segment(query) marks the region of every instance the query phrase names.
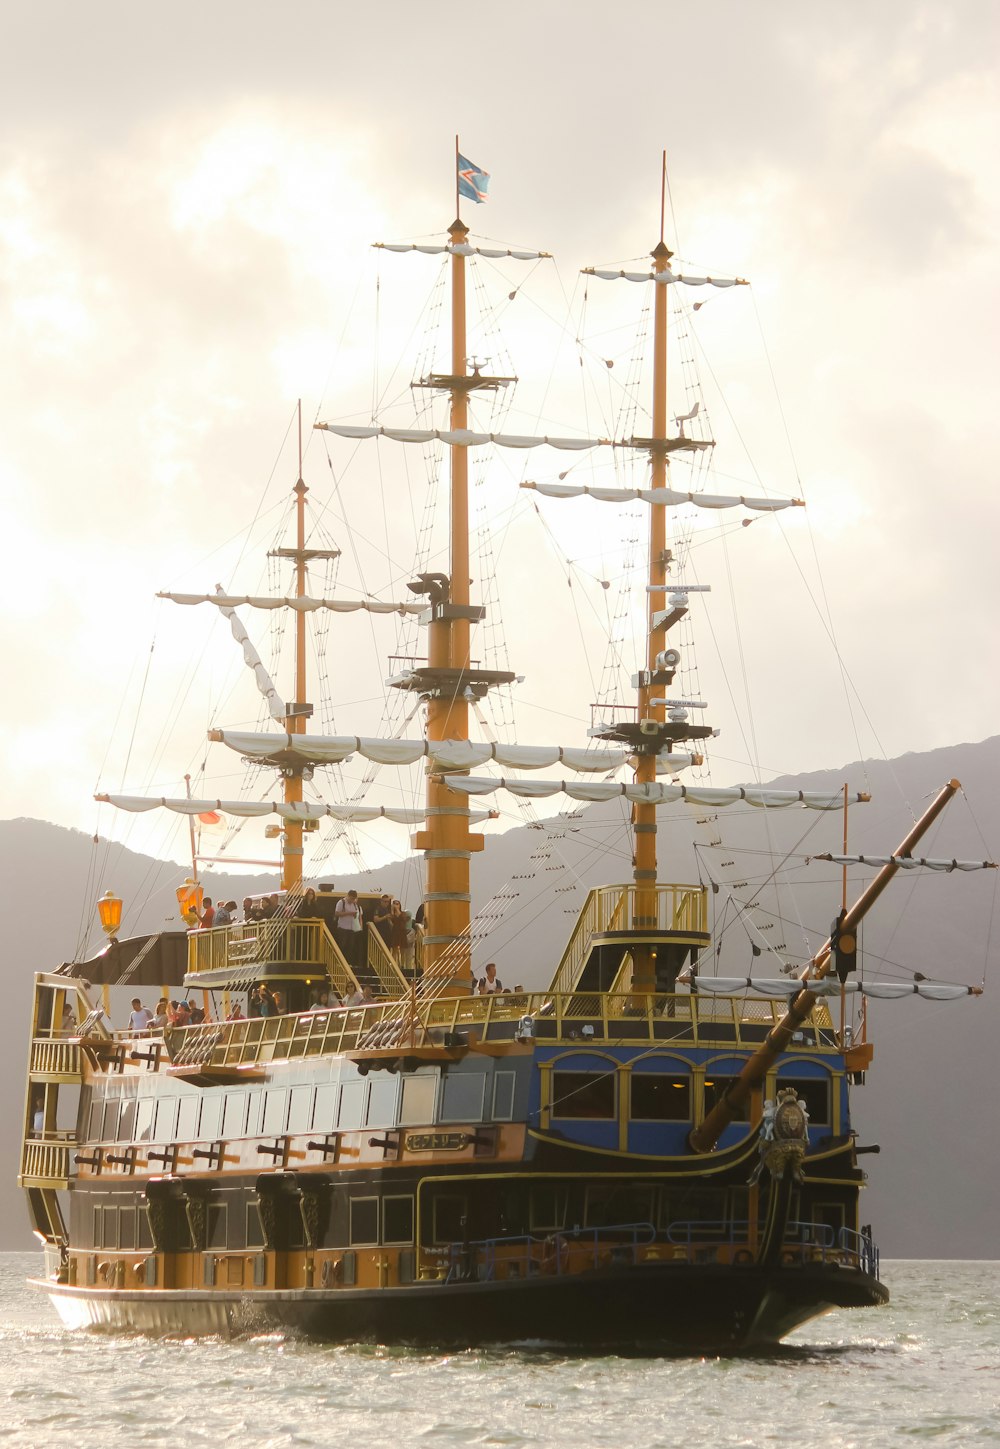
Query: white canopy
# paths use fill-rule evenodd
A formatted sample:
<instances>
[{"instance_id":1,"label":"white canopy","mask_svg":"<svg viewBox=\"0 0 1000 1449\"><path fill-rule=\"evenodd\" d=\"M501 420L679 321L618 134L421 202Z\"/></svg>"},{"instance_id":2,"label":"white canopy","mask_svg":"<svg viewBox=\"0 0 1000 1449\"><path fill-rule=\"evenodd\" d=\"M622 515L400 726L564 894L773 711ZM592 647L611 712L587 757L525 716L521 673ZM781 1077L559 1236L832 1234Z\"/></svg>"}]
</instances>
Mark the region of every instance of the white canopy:
<instances>
[{"instance_id":1,"label":"white canopy","mask_svg":"<svg viewBox=\"0 0 1000 1449\"><path fill-rule=\"evenodd\" d=\"M626 764L631 754L630 748L579 748L508 745L493 742L405 740L389 740L351 736L301 735L220 730L210 732L209 738L222 743L243 756L259 760L290 754L317 764L341 763L355 752L376 763L405 766L427 757L435 770L461 770L478 766L494 758L504 768L532 770L561 763L577 773L609 773ZM677 770L690 764L690 755L660 756L668 769Z\"/></svg>"},{"instance_id":2,"label":"white canopy","mask_svg":"<svg viewBox=\"0 0 1000 1449\"><path fill-rule=\"evenodd\" d=\"M245 662L254 674L258 689L267 702L270 715L275 720L284 721L287 712L285 705L280 697L243 624L233 608L227 604L220 602L221 612L229 621L233 637L241 646Z\"/></svg>"},{"instance_id":3,"label":"white canopy","mask_svg":"<svg viewBox=\"0 0 1000 1449\"><path fill-rule=\"evenodd\" d=\"M98 794L96 800L133 813L140 813L161 807L182 815L193 816L208 812L220 812L243 818L258 818L273 814L288 820L318 820L326 817L345 822L366 822L383 817L400 824L409 825L424 823L426 816L425 808L402 808L367 806L355 804L334 805L317 802L302 802L187 799L177 799ZM470 821L477 822L490 818L489 812L470 812Z\"/></svg>"},{"instance_id":4,"label":"white canopy","mask_svg":"<svg viewBox=\"0 0 1000 1449\"><path fill-rule=\"evenodd\" d=\"M747 285L746 281L740 278L724 279L688 274L676 273L668 268L655 273L649 271L637 272L591 268L584 268L584 275L592 275L604 280L624 280L637 283L653 281L661 285L682 284L692 286L710 285L721 289L739 285Z\"/></svg>"},{"instance_id":5,"label":"white canopy","mask_svg":"<svg viewBox=\"0 0 1000 1449\"><path fill-rule=\"evenodd\" d=\"M844 865L862 864L880 868L891 864L906 870L921 868L939 872L970 871L993 868L997 868L997 863L989 860L973 861L961 861L954 859L938 859L891 855L881 856L862 854L837 854L825 853L812 858Z\"/></svg>"},{"instance_id":6,"label":"white canopy","mask_svg":"<svg viewBox=\"0 0 1000 1449\"><path fill-rule=\"evenodd\" d=\"M708 509L723 509L740 506L756 511L773 512L796 506L803 506L803 501L798 499L749 497L741 495L719 495L700 492L687 492L671 489L630 489L594 487L576 484L542 483L527 481L520 484L521 488L534 490L545 496L564 499L587 496L599 501L618 503L639 500L658 505L675 506L689 504Z\"/></svg>"},{"instance_id":7,"label":"white canopy","mask_svg":"<svg viewBox=\"0 0 1000 1449\"><path fill-rule=\"evenodd\" d=\"M210 602L225 610L244 605L259 609L274 609L286 607L301 613L324 610L342 613L364 611L374 614L418 614L426 610L428 604L419 602L384 602L370 599L354 600L319 599L308 597L245 596L218 594L198 594L159 592L156 596L179 604L190 605Z\"/></svg>"},{"instance_id":8,"label":"white canopy","mask_svg":"<svg viewBox=\"0 0 1000 1449\"><path fill-rule=\"evenodd\" d=\"M840 996L841 984L835 976L803 981L798 979L735 977L696 977L697 994L728 996L752 993L773 999L787 999L796 995L804 988L819 996ZM875 982L852 980L844 985L845 994L884 999L894 999L916 994L929 1000L946 1001L973 994L972 988L957 984L922 982Z\"/></svg>"},{"instance_id":9,"label":"white canopy","mask_svg":"<svg viewBox=\"0 0 1000 1449\"><path fill-rule=\"evenodd\" d=\"M543 445L562 450L587 450L607 441L599 439L481 433L468 430L440 430L393 428L377 426L353 426L337 424L317 423L315 427L346 438L357 439L384 437L394 441L413 443L424 443L436 440L454 446L473 447L489 444L518 449L527 449Z\"/></svg>"},{"instance_id":10,"label":"white canopy","mask_svg":"<svg viewBox=\"0 0 1000 1449\"><path fill-rule=\"evenodd\" d=\"M486 795L501 789L518 796L533 798L545 798L562 793L576 800L593 802L609 800L621 796L633 802L652 804L667 804L681 801L700 806L722 807L742 802L759 808L776 809L799 804L811 809L834 810L844 807L843 793L813 793L752 787L691 787L670 784L604 781L581 783L561 781L526 781L446 775L445 782L451 790L471 795ZM867 796L859 794L850 799L852 804L866 802Z\"/></svg>"},{"instance_id":11,"label":"white canopy","mask_svg":"<svg viewBox=\"0 0 1000 1449\"><path fill-rule=\"evenodd\" d=\"M449 244L378 243L373 243L376 248L396 253L417 252L428 255L451 254L463 256L477 255L492 259L509 258L521 260L551 259L551 254L541 251L504 249L473 246L467 243Z\"/></svg>"}]
</instances>

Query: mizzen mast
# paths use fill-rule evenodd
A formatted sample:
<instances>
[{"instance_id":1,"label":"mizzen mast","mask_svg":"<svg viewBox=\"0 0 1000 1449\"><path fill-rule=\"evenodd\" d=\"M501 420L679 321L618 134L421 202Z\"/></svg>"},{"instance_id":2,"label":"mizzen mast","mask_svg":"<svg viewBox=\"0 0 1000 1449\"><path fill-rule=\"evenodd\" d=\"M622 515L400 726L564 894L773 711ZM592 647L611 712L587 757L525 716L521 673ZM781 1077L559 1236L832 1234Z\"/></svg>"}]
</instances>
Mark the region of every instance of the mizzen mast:
<instances>
[{"instance_id":1,"label":"mizzen mast","mask_svg":"<svg viewBox=\"0 0 1000 1449\"><path fill-rule=\"evenodd\" d=\"M298 405L298 477L293 489L296 502L296 543L294 547L281 547L269 552L268 556L292 560L295 566L295 598L306 598L308 564L316 559L332 560L339 556L339 550L307 549L305 545L305 497L309 489L303 479L302 413L300 399ZM297 609L295 627L294 696L286 705L285 728L290 735L305 735L307 719L313 714L313 705L307 702L306 635L305 612ZM282 889L295 890L302 882L304 853L303 840L304 820L287 817L281 835ZM305 771L311 767L301 762L292 762L282 767L284 802L291 805L303 802L303 783Z\"/></svg>"}]
</instances>

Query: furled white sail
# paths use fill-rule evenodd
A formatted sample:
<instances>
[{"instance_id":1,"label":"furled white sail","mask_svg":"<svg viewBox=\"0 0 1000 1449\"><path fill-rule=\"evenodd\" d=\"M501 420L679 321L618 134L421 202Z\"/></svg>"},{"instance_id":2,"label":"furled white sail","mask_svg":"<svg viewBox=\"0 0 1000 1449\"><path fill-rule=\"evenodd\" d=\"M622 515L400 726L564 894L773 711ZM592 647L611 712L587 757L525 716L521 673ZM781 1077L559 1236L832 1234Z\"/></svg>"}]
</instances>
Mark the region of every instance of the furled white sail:
<instances>
[{"instance_id":1,"label":"furled white sail","mask_svg":"<svg viewBox=\"0 0 1000 1449\"><path fill-rule=\"evenodd\" d=\"M462 256L471 256L476 255L491 259L510 258L520 260L529 260L550 259L552 254L542 251L505 249L473 246L467 243L449 244L374 243L375 248L396 253L416 252L429 255L452 254Z\"/></svg>"},{"instance_id":2,"label":"furled white sail","mask_svg":"<svg viewBox=\"0 0 1000 1449\"><path fill-rule=\"evenodd\" d=\"M860 864L881 868L891 864L905 870L921 868L939 872L972 871L984 869L997 868L997 863L989 860L962 861L955 859L947 859L886 855L852 854L839 854L825 853L811 858L843 865Z\"/></svg>"},{"instance_id":3,"label":"furled white sail","mask_svg":"<svg viewBox=\"0 0 1000 1449\"><path fill-rule=\"evenodd\" d=\"M259 609L290 608L301 613L324 610L340 613L363 611L373 614L419 614L427 609L427 602L385 602L371 599L349 600L303 597L249 596L160 592L156 596L179 604L192 605L207 602L215 604L222 609L233 608L245 605Z\"/></svg>"},{"instance_id":4,"label":"furled white sail","mask_svg":"<svg viewBox=\"0 0 1000 1449\"><path fill-rule=\"evenodd\" d=\"M723 996L754 994L773 999L787 999L796 995L804 987L818 996L840 996L841 982L835 976L803 981L780 978L722 977L698 977L695 988L699 994ZM845 994L885 999L901 998L910 995L918 995L929 1000L943 1001L956 999L974 993L974 988L958 984L925 982L882 982L850 980L844 986Z\"/></svg>"},{"instance_id":5,"label":"furled white sail","mask_svg":"<svg viewBox=\"0 0 1000 1449\"><path fill-rule=\"evenodd\" d=\"M242 818L259 818L273 814L288 820L318 820L328 818L346 822L367 822L381 817L403 825L422 824L427 816L424 808L403 808L368 806L356 804L329 804L317 802L249 801L242 800L196 799L97 794L94 799L133 813L141 813L160 808L191 816L207 812L220 812ZM469 817L472 823L490 819L490 811L471 811Z\"/></svg>"},{"instance_id":6,"label":"furled white sail","mask_svg":"<svg viewBox=\"0 0 1000 1449\"><path fill-rule=\"evenodd\" d=\"M719 807L742 803L765 809L778 809L800 804L810 809L833 810L843 807L844 799L842 791L834 794L770 789L758 787L691 787L672 784L604 781L581 783L547 780L529 781L446 775L445 782L451 790L470 795L486 795L501 789L518 796L530 798L545 798L562 793L576 800L592 802L605 801L621 796L633 802L652 804L666 804L684 801L693 805ZM849 803L865 803L868 797L860 794L849 798Z\"/></svg>"},{"instance_id":7,"label":"furled white sail","mask_svg":"<svg viewBox=\"0 0 1000 1449\"><path fill-rule=\"evenodd\" d=\"M644 271L638 272L592 268L584 268L583 273L604 280L624 280L636 283L653 281L660 285L682 284L692 286L703 286L708 285L720 288L727 288L740 285L748 285L744 279L736 278L727 279L708 276L677 273L668 268L658 272Z\"/></svg>"},{"instance_id":8,"label":"furled white sail","mask_svg":"<svg viewBox=\"0 0 1000 1449\"><path fill-rule=\"evenodd\" d=\"M424 443L436 440L451 445L463 447L475 447L489 444L516 449L528 449L544 445L561 450L581 451L602 445L608 440L597 439L482 433L467 430L441 430L394 428L378 426L360 426L326 423L316 423L315 427L349 439L364 439L383 437L395 441L411 443Z\"/></svg>"},{"instance_id":9,"label":"furled white sail","mask_svg":"<svg viewBox=\"0 0 1000 1449\"><path fill-rule=\"evenodd\" d=\"M493 742L404 740L389 740L352 736L296 735L280 732L261 733L213 729L208 737L245 757L261 761L280 755L318 764L341 763L356 753L378 764L406 766L426 757L436 770L460 770L477 767L492 759L505 768L534 770L561 764L578 773L610 773L627 763L632 752L627 748L574 748L558 746L523 746ZM690 756L663 756L667 769L681 769L690 763Z\"/></svg>"},{"instance_id":10,"label":"furled white sail","mask_svg":"<svg viewBox=\"0 0 1000 1449\"><path fill-rule=\"evenodd\" d=\"M688 504L707 509L723 509L740 506L759 512L776 512L790 507L803 506L803 499L750 497L739 495L719 495L700 492L687 492L671 489L631 489L594 487L580 484L544 483L526 481L519 484L521 488L537 491L544 496L563 499L587 496L602 502L620 503L637 500L659 505L676 506Z\"/></svg>"},{"instance_id":11,"label":"furled white sail","mask_svg":"<svg viewBox=\"0 0 1000 1449\"><path fill-rule=\"evenodd\" d=\"M280 697L243 624L233 608L227 604L219 603L220 611L228 619L234 639L240 644L246 664L253 671L258 688L262 696L266 699L271 717L282 722L287 713L285 704ZM218 598L225 597L217 594Z\"/></svg>"}]
</instances>

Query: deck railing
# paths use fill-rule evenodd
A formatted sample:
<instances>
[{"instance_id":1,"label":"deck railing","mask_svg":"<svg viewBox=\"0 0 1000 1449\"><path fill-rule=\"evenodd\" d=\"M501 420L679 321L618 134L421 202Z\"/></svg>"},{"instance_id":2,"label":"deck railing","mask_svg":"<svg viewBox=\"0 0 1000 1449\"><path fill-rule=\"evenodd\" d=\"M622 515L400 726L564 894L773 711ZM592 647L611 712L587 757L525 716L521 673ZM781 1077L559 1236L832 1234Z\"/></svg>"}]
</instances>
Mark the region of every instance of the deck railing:
<instances>
[{"instance_id":1,"label":"deck railing","mask_svg":"<svg viewBox=\"0 0 1000 1449\"><path fill-rule=\"evenodd\" d=\"M389 1046L405 1051L407 1047L467 1039L492 1043L532 1038L547 1042L610 1043L644 1041L756 1047L785 1014L788 1000L678 994L637 997L633 994L590 994L508 993L482 997L441 997L428 1001L399 999L361 1008L339 1008L178 1028L168 1034L169 1058L174 1064L241 1065ZM825 1004L818 1003L792 1049L835 1051L833 1022Z\"/></svg>"},{"instance_id":2,"label":"deck railing","mask_svg":"<svg viewBox=\"0 0 1000 1449\"><path fill-rule=\"evenodd\" d=\"M610 932L628 930L635 914L637 887L631 884L598 887L590 891L552 980L551 991L570 992L577 986L594 937ZM681 884L659 884L655 887L656 909L655 931L702 935L707 934L707 891L705 887ZM645 902L652 893L649 888L642 887L643 913L649 912Z\"/></svg>"},{"instance_id":3,"label":"deck railing","mask_svg":"<svg viewBox=\"0 0 1000 1449\"><path fill-rule=\"evenodd\" d=\"M345 999L359 989L359 974L352 969L325 922L319 919L267 920L190 933L188 943L188 974L229 972L237 982L250 982L271 974L284 974L275 967L292 967L296 973L311 972L328 977L337 993ZM376 981L381 997L399 997L409 988L378 931L366 929L366 957L368 974Z\"/></svg>"}]
</instances>

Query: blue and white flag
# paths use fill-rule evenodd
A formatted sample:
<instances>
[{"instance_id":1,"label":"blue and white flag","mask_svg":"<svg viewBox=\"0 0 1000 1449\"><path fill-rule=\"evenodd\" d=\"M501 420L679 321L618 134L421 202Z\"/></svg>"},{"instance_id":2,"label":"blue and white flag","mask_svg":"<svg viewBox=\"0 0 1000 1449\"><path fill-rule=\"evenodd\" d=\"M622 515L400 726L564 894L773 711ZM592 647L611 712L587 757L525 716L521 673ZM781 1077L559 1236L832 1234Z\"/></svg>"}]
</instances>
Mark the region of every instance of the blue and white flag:
<instances>
[{"instance_id":1,"label":"blue and white flag","mask_svg":"<svg viewBox=\"0 0 1000 1449\"><path fill-rule=\"evenodd\" d=\"M478 203L485 203L488 198L489 174L481 170L471 161L459 154L457 161L458 173L458 191L460 196Z\"/></svg>"}]
</instances>

